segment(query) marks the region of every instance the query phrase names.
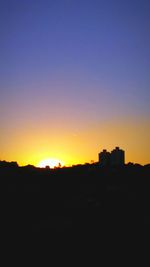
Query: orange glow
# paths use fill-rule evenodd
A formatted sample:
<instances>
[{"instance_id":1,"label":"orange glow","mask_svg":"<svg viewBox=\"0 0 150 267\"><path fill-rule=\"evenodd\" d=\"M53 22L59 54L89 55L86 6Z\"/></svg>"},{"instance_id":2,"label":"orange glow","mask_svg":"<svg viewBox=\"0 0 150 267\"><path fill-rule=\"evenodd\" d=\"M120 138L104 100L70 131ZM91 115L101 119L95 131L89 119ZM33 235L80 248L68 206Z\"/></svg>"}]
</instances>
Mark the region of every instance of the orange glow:
<instances>
[{"instance_id":1,"label":"orange glow","mask_svg":"<svg viewBox=\"0 0 150 267\"><path fill-rule=\"evenodd\" d=\"M149 149L150 145L149 138L149 134L150 128L148 120L141 118L118 118L115 120L98 123L94 121L88 123L85 121L81 126L80 120L72 126L70 122L69 127L66 120L63 125L58 126L57 123L52 131L50 125L44 125L40 129L37 124L36 126L29 125L25 129L23 126L18 129L14 128L9 138L6 139L6 133L1 132L0 134L1 160L13 161L17 161L20 166L31 164L35 166L39 166L39 163L45 159L57 159L62 165L69 166L77 164L82 164L93 161L98 161L98 153L104 148L111 151L116 145L125 150L125 163L131 162L145 164L149 163L150 159L150 154ZM44 167L49 164L44 163Z\"/></svg>"}]
</instances>

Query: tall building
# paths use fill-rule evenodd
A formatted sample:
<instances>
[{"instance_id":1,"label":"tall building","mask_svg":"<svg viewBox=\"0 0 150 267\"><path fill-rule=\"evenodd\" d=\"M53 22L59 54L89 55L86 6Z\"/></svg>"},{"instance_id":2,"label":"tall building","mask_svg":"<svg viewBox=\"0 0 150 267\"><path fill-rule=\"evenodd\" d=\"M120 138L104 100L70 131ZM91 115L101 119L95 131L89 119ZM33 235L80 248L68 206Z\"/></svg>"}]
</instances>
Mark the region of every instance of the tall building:
<instances>
[{"instance_id":1,"label":"tall building","mask_svg":"<svg viewBox=\"0 0 150 267\"><path fill-rule=\"evenodd\" d=\"M103 149L103 151L99 153L99 161L102 167L103 166L109 166L110 164L110 153L105 149Z\"/></svg>"},{"instance_id":2,"label":"tall building","mask_svg":"<svg viewBox=\"0 0 150 267\"><path fill-rule=\"evenodd\" d=\"M99 158L99 162L101 166L121 166L125 164L125 152L121 149L118 147L117 147L111 151L111 153L109 152L105 149L101 152L98 154Z\"/></svg>"},{"instance_id":3,"label":"tall building","mask_svg":"<svg viewBox=\"0 0 150 267\"><path fill-rule=\"evenodd\" d=\"M118 147L115 148L115 149L111 151L110 161L111 165L112 166L121 166L125 164L125 152L121 149Z\"/></svg>"}]
</instances>

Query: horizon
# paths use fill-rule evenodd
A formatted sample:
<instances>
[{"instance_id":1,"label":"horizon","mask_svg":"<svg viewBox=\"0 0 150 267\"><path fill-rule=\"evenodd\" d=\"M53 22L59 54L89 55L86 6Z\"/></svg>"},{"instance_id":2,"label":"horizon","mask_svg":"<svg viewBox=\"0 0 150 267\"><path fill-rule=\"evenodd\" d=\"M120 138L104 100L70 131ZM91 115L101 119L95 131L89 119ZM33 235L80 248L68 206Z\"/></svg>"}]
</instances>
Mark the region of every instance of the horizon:
<instances>
[{"instance_id":1,"label":"horizon","mask_svg":"<svg viewBox=\"0 0 150 267\"><path fill-rule=\"evenodd\" d=\"M18 167L25 167L29 166L42 169L46 169L47 168L52 169L65 168L69 168L79 166L90 165L94 165L96 164L102 167L105 167L110 168L115 166L107 165L103 165L102 160L102 158L100 161L100 158L96 161L91 160L90 162L78 163L70 165L66 165L62 162L56 159L52 159L48 158L43 160L36 165L35 165L28 163L25 165L19 165L17 161L8 161L0 159L0 163L2 162L10 164L12 163L17 164ZM124 160L125 160L123 164L116 166L117 167L121 167L126 166L131 164L134 165L139 165L143 167L147 165L150 165L150 162L145 164L141 164L138 162L126 162L126 157L124 154ZM109 154L114 150L108 151L105 149L104 149L98 153L98 155L103 152L109 152ZM116 149L117 147L113 148ZM123 150L120 148L119 148L119 149ZM124 152L125 154L125 151Z\"/></svg>"},{"instance_id":2,"label":"horizon","mask_svg":"<svg viewBox=\"0 0 150 267\"><path fill-rule=\"evenodd\" d=\"M79 163L71 165L64 165L60 166L56 165L57 166L52 167L48 165L46 165L42 167L30 164L23 165L19 165L17 161L12 161L0 160L0 163L3 162L10 164L13 163L17 164L17 167L26 167L30 166L38 169L45 169L49 168L51 170L58 169L67 168L71 168L80 166L89 165L94 165L96 164L103 168L105 168L105 167L101 165L99 161L91 162ZM137 162L126 162L128 163L124 163L124 165L120 167L123 167L131 164L132 165L139 165L143 167L149 165L150 165L150 163L145 164L141 164ZM112 166L108 166L107 168L112 168Z\"/></svg>"},{"instance_id":3,"label":"horizon","mask_svg":"<svg viewBox=\"0 0 150 267\"><path fill-rule=\"evenodd\" d=\"M96 162L98 158L98 153L105 147L109 152L117 145L126 151L125 162L137 162L142 165L150 164L150 142L149 138L150 126L149 120L150 116L150 77L149 73L150 51L150 37L149 33L150 23L150 2L146 0L107 1L87 0L73 1L63 0L26 0L6 1L2 0L0 4L1 37L0 52L1 59L0 66L1 73L0 86L0 157L10 162L15 160L20 166L32 165L36 166L43 160L54 159L67 166Z\"/></svg>"}]
</instances>

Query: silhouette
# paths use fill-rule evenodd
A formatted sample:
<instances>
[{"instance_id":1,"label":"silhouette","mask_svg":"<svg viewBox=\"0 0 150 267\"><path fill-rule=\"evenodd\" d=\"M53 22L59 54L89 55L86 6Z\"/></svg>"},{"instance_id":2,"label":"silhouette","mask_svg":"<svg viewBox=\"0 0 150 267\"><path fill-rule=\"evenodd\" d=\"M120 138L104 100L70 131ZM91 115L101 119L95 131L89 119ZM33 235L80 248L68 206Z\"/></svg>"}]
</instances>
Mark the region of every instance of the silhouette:
<instances>
[{"instance_id":1,"label":"silhouette","mask_svg":"<svg viewBox=\"0 0 150 267\"><path fill-rule=\"evenodd\" d=\"M99 153L99 161L102 167L103 166L110 166L110 152L108 152L105 148L103 151Z\"/></svg>"},{"instance_id":2,"label":"silhouette","mask_svg":"<svg viewBox=\"0 0 150 267\"><path fill-rule=\"evenodd\" d=\"M150 184L150 165L143 166L131 163L117 166L103 166L98 162L90 164L78 165L71 167L66 167L53 169L49 168L37 168L31 165L20 167L18 165L5 162L0 162L0 166L1 188L3 189L5 197L5 215L1 217L4 222L3 230L7 239L15 240L21 236L22 240L27 239L28 243L33 235L34 248L38 239L42 238L42 244L47 240L53 244L62 238L62 240L70 240L69 243L76 238L79 240L88 238L93 240L97 239L103 248L105 240L112 245L111 249L113 249L113 240L118 240L118 245L125 240L131 240L131 236L135 235L135 241L141 233L150 227L150 196L149 192Z\"/></svg>"},{"instance_id":3,"label":"silhouette","mask_svg":"<svg viewBox=\"0 0 150 267\"><path fill-rule=\"evenodd\" d=\"M98 156L99 156L99 162L101 165L102 166L107 166L105 167L114 166L123 166L125 163L125 152L122 150L118 148L120 147L117 147L110 152L112 153L108 152L105 148L102 152L100 152Z\"/></svg>"},{"instance_id":4,"label":"silhouette","mask_svg":"<svg viewBox=\"0 0 150 267\"><path fill-rule=\"evenodd\" d=\"M123 166L125 162L125 152L122 150L118 148L120 147L116 147L115 149L111 151L110 158L110 164L113 166Z\"/></svg>"}]
</instances>

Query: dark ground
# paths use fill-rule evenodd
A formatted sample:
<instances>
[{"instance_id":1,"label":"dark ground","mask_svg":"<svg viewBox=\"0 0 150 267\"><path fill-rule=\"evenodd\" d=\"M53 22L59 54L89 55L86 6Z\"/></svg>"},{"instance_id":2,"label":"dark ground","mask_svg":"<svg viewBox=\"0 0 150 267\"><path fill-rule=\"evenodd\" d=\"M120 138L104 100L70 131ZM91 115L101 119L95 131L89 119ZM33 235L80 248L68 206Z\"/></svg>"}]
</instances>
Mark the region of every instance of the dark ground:
<instances>
[{"instance_id":1,"label":"dark ground","mask_svg":"<svg viewBox=\"0 0 150 267\"><path fill-rule=\"evenodd\" d=\"M1 162L0 168L2 203L2 231L6 248L16 249L18 254L23 249L23 252L27 251L34 255L36 259L41 251L52 256L54 251L59 256L61 251L67 251L63 255L69 256L70 253L78 254L80 252L83 256L83 250L97 252L102 258L103 252L107 253L106 261L112 257L122 255L122 262L126 259L129 254L138 256L139 251L144 248L145 254L149 248L150 210L150 166L128 165L121 168L101 168L96 164L79 166L52 170L48 169L38 169L31 166L23 167L18 167L13 164L5 164ZM86 254L86 260L90 256L88 251ZM26 251L22 248L26 246Z\"/></svg>"}]
</instances>

